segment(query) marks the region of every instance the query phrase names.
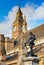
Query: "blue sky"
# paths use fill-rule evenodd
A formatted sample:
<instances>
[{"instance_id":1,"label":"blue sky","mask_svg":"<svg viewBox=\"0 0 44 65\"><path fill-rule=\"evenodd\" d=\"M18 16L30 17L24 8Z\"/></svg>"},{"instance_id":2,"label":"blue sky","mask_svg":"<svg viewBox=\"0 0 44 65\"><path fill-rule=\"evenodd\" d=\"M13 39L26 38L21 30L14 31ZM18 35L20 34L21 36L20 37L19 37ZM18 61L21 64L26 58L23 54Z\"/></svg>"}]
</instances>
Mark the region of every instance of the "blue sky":
<instances>
[{"instance_id":1,"label":"blue sky","mask_svg":"<svg viewBox=\"0 0 44 65\"><path fill-rule=\"evenodd\" d=\"M16 13L18 9L18 7L19 5L23 13L26 17L27 25L28 25L28 29L31 29L42 24L44 24L44 0L0 0L0 34L5 34L5 36L10 36L11 38L11 34L12 28L11 29L13 20L15 20ZM31 25L30 26L30 24L31 24ZM4 26L4 27L3 28L3 26ZM8 26L8 27L7 28L7 26Z\"/></svg>"},{"instance_id":2,"label":"blue sky","mask_svg":"<svg viewBox=\"0 0 44 65\"><path fill-rule=\"evenodd\" d=\"M24 7L26 3L27 5L28 1L30 5L33 4L35 4L39 6L44 2L44 0L0 0L0 20L1 22L4 18L4 16L7 16L9 11L13 8L12 7L20 5L20 7Z\"/></svg>"}]
</instances>

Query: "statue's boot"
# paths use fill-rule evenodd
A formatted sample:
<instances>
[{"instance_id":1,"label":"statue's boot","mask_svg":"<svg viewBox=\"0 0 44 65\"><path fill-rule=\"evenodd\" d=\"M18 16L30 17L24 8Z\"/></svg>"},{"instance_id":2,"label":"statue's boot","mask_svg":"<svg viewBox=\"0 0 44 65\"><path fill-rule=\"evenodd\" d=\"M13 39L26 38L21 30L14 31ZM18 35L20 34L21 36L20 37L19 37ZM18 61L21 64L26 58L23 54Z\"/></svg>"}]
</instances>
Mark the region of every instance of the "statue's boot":
<instances>
[{"instance_id":1,"label":"statue's boot","mask_svg":"<svg viewBox=\"0 0 44 65\"><path fill-rule=\"evenodd\" d=\"M37 55L36 55L32 52L28 52L26 56L26 57L31 56L37 57Z\"/></svg>"}]
</instances>

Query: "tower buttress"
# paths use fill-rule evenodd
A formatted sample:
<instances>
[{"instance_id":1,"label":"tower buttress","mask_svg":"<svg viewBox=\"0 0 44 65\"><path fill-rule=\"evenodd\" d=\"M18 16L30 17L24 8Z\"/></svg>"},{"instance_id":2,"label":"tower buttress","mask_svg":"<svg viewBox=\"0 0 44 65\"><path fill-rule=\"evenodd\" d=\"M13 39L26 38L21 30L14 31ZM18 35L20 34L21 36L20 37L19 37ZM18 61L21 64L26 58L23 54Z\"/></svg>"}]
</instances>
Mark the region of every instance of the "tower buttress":
<instances>
[{"instance_id":1,"label":"tower buttress","mask_svg":"<svg viewBox=\"0 0 44 65\"><path fill-rule=\"evenodd\" d=\"M27 30L27 27L26 16L24 16L24 20L23 24L24 22L23 29L24 34Z\"/></svg>"}]
</instances>

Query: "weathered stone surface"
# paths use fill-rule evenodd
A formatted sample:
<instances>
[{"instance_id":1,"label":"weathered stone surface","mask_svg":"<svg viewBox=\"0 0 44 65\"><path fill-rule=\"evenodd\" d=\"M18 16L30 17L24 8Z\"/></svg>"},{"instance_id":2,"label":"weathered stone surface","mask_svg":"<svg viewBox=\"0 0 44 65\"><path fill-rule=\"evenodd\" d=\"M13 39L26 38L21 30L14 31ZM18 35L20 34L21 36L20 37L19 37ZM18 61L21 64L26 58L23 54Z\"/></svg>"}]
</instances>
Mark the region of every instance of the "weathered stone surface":
<instances>
[{"instance_id":1,"label":"weathered stone surface","mask_svg":"<svg viewBox=\"0 0 44 65\"><path fill-rule=\"evenodd\" d=\"M41 60L37 57L25 57L27 58L23 58L23 61L24 65L39 65L39 60Z\"/></svg>"}]
</instances>

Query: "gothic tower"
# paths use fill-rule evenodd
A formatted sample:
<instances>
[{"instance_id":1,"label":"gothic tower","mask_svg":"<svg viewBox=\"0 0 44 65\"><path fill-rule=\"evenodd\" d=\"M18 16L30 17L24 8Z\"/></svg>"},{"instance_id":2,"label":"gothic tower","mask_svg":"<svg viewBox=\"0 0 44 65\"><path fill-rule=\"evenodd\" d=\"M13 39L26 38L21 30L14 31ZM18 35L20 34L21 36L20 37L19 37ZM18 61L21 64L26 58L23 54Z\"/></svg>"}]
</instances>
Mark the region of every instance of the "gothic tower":
<instances>
[{"instance_id":1,"label":"gothic tower","mask_svg":"<svg viewBox=\"0 0 44 65\"><path fill-rule=\"evenodd\" d=\"M12 38L16 39L21 33L25 33L27 30L27 26L26 19L25 15L23 19L23 15L19 6L18 11L16 14L16 18L12 25Z\"/></svg>"}]
</instances>

